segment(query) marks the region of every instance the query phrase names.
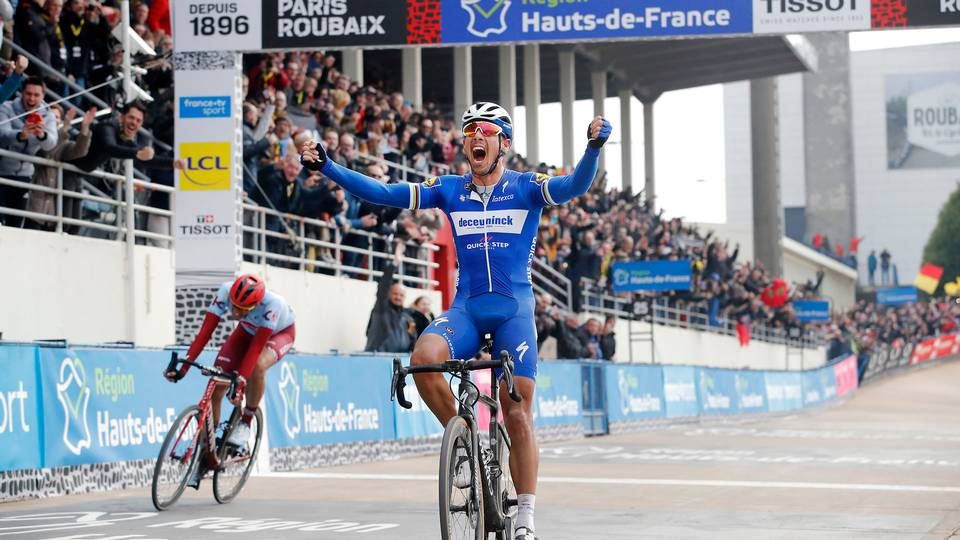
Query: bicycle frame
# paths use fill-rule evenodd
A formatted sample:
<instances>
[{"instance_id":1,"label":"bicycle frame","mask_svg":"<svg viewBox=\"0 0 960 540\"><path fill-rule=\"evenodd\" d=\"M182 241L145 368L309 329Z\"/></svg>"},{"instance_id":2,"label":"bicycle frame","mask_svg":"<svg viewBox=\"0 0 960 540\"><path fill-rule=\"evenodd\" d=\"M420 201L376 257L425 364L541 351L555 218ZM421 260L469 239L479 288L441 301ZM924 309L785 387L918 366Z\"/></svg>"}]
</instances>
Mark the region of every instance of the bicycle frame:
<instances>
[{"instance_id":1,"label":"bicycle frame","mask_svg":"<svg viewBox=\"0 0 960 540\"><path fill-rule=\"evenodd\" d=\"M191 443L183 457L183 462L188 462L197 450L202 432L206 430L207 442L206 468L215 470L221 466L217 453L216 436L216 427L213 423L212 406L212 397L216 387L226 384L228 394L235 383L235 379L231 376L224 373L218 368L211 368L185 360L178 360L176 353L173 353L167 371L174 371L177 363L182 363L195 366L203 371L212 373L204 392L198 404L200 411L200 418L198 422L198 431L193 436ZM188 426L184 424L175 442L171 447L171 453L176 448L177 444L182 438Z\"/></svg>"},{"instance_id":2,"label":"bicycle frame","mask_svg":"<svg viewBox=\"0 0 960 540\"><path fill-rule=\"evenodd\" d=\"M393 381L391 387L391 399L397 398L401 406L408 409L413 405L404 397L405 375L424 372L449 373L460 379L455 396L458 403L458 414L468 425L471 437L470 443L477 460L485 506L494 504L492 497L499 497L503 475L500 460L501 443L509 445L509 437L499 419L500 406L499 401L499 378L491 376L490 394L481 393L476 385L471 379L470 372L485 369L502 368L509 395L513 401L518 402L522 399L513 384L513 360L507 352L503 350L500 360L475 360L464 362L453 360L441 364L403 367L399 359L394 359ZM488 444L492 459L486 460L480 459L480 432L473 406L479 402L489 408L490 414L488 434ZM499 501L498 506L491 506L490 511L498 508L502 511L485 513L488 524L493 526L494 530L502 530L505 514L499 503L509 506L516 503L512 501ZM474 389L476 392L477 400L470 399ZM489 522L494 518L502 523Z\"/></svg>"}]
</instances>

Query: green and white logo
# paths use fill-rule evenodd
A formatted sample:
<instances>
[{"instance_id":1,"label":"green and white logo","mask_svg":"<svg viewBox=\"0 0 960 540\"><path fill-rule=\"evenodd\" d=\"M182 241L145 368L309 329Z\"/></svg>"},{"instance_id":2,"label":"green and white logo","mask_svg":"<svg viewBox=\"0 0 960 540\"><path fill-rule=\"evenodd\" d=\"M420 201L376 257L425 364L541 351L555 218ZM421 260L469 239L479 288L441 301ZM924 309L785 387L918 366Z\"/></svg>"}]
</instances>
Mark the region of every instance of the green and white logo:
<instances>
[{"instance_id":1,"label":"green and white logo","mask_svg":"<svg viewBox=\"0 0 960 540\"><path fill-rule=\"evenodd\" d=\"M92 440L87 420L87 411L91 392L87 384L87 377L82 363L78 358L65 357L60 366L59 381L57 385L57 396L64 410L64 424L62 437L65 445L74 455L79 455L84 448L90 448Z\"/></svg>"}]
</instances>

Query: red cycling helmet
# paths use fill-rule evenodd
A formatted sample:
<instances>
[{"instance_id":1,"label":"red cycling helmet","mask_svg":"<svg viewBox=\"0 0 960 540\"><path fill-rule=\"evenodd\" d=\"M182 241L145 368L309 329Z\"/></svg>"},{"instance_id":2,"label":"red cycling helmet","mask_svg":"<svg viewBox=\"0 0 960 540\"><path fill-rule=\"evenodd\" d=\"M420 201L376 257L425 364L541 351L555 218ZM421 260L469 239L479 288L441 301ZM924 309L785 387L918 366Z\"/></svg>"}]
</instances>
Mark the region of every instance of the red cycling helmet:
<instances>
[{"instance_id":1,"label":"red cycling helmet","mask_svg":"<svg viewBox=\"0 0 960 540\"><path fill-rule=\"evenodd\" d=\"M240 309L247 310L251 310L256 306L264 299L266 288L264 281L256 275L250 274L244 274L237 278L230 289L229 295L229 299L232 305Z\"/></svg>"}]
</instances>

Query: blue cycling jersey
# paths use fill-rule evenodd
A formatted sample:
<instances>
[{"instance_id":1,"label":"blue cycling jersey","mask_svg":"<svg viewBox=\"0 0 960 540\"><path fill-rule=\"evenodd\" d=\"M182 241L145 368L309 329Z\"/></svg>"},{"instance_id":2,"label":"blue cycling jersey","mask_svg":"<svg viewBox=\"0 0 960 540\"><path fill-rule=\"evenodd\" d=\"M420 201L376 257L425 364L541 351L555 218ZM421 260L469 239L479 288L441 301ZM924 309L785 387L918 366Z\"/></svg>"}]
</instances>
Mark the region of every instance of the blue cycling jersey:
<instances>
[{"instance_id":1,"label":"blue cycling jersey","mask_svg":"<svg viewBox=\"0 0 960 540\"><path fill-rule=\"evenodd\" d=\"M327 160L322 172L352 193L373 203L412 209L438 208L446 214L452 226L459 264L457 299L495 292L512 298L532 296L530 271L542 207L564 203L588 190L596 173L599 149L588 148L572 175L553 177L541 174L506 170L485 201L472 182L472 175L447 175L431 178L419 184L383 184Z\"/></svg>"},{"instance_id":2,"label":"blue cycling jersey","mask_svg":"<svg viewBox=\"0 0 960 540\"><path fill-rule=\"evenodd\" d=\"M447 175L431 178L419 184L385 184L348 169L328 160L321 169L324 174L358 197L376 204L412 209L440 208L449 218L457 251L459 270L456 297L450 309L432 322L423 333L439 335L447 341L451 358L471 358L480 347L480 336L484 333L494 333L494 350L507 350L515 355L517 375L533 378L536 374L537 346L531 273L531 268L542 207L564 203L588 190L596 174L600 149L589 147L571 175L552 177L546 175L506 170L493 188L483 187L484 197L472 181L472 175Z\"/></svg>"}]
</instances>

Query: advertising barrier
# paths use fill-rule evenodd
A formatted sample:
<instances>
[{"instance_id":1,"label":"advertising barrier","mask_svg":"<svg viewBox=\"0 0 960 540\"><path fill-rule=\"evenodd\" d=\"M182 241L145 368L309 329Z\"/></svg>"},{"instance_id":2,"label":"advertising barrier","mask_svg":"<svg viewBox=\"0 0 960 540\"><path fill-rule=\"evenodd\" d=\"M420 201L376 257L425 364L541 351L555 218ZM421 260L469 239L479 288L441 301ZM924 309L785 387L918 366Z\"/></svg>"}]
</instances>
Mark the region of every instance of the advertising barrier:
<instances>
[{"instance_id":1,"label":"advertising barrier","mask_svg":"<svg viewBox=\"0 0 960 540\"><path fill-rule=\"evenodd\" d=\"M836 391L836 397L843 397L856 389L858 385L857 376L857 372L856 357L852 355L836 363L832 367L834 376Z\"/></svg>"},{"instance_id":2,"label":"advertising barrier","mask_svg":"<svg viewBox=\"0 0 960 540\"><path fill-rule=\"evenodd\" d=\"M37 350L43 407L44 465L73 465L155 458L169 427L183 408L199 401L207 379L191 375L176 384L166 381L161 373L169 358L169 352L122 349L49 348L43 347ZM212 363L213 355L208 353L199 361Z\"/></svg>"},{"instance_id":3,"label":"advertising barrier","mask_svg":"<svg viewBox=\"0 0 960 540\"><path fill-rule=\"evenodd\" d=\"M763 372L742 370L735 373L735 378L737 397L737 410L740 412L749 413L766 412L768 409L768 402L766 384Z\"/></svg>"},{"instance_id":4,"label":"advertising barrier","mask_svg":"<svg viewBox=\"0 0 960 540\"><path fill-rule=\"evenodd\" d=\"M700 411L704 414L729 414L738 411L738 398L735 372L733 370L706 368L698 368L699 391L700 401Z\"/></svg>"},{"instance_id":5,"label":"advertising barrier","mask_svg":"<svg viewBox=\"0 0 960 540\"><path fill-rule=\"evenodd\" d=\"M610 422L651 419L665 417L665 410L662 367L653 365L610 365L606 368L605 379L608 401L608 414Z\"/></svg>"},{"instance_id":6,"label":"advertising barrier","mask_svg":"<svg viewBox=\"0 0 960 540\"><path fill-rule=\"evenodd\" d=\"M797 372L777 371L779 372L768 372L764 374L768 403L768 410L772 412L780 412L803 408L803 383L801 373Z\"/></svg>"},{"instance_id":7,"label":"advertising barrier","mask_svg":"<svg viewBox=\"0 0 960 540\"><path fill-rule=\"evenodd\" d=\"M541 362L538 367L535 396L533 410L535 425L540 426L550 426L582 423L581 408L583 390L581 366L580 362L566 361Z\"/></svg>"},{"instance_id":8,"label":"advertising barrier","mask_svg":"<svg viewBox=\"0 0 960 540\"><path fill-rule=\"evenodd\" d=\"M37 378L36 347L28 346L0 346L0 369L5 374L0 380L0 450L0 461L0 471L33 468L40 468L42 461L41 395Z\"/></svg>"},{"instance_id":9,"label":"advertising barrier","mask_svg":"<svg viewBox=\"0 0 960 540\"><path fill-rule=\"evenodd\" d=\"M697 377L696 368L689 366L663 366L664 392L667 417L696 417L699 412L699 399L697 389Z\"/></svg>"},{"instance_id":10,"label":"advertising barrier","mask_svg":"<svg viewBox=\"0 0 960 540\"><path fill-rule=\"evenodd\" d=\"M951 334L927 339L917 344L912 353L910 364L916 364L960 354L960 334Z\"/></svg>"},{"instance_id":11,"label":"advertising barrier","mask_svg":"<svg viewBox=\"0 0 960 540\"><path fill-rule=\"evenodd\" d=\"M0 345L0 365L8 375L0 381L0 471L154 459L171 422L183 408L199 400L207 379L194 372L176 385L165 381L160 373L169 358L169 351L128 349L49 347ZM540 363L534 410L537 427L585 425L584 391L597 392L607 409L599 411L603 434L607 424L667 418L793 410L847 396L857 388L857 359L852 356L821 368L804 372L738 370L694 367L566 361L548 361ZM390 402L391 357L342 357L290 354L266 375L265 414L270 447L281 448L439 436L443 429L418 397L414 383L407 386L407 398L415 404L411 411ZM931 339L917 347L918 357L932 359L957 354L957 335ZM910 347L889 356L891 365L910 359ZM489 372L475 372L475 380L481 389L489 388ZM585 385L584 367L594 368L600 377ZM485 427L488 413L481 406L477 418ZM212 364L213 353L205 353L199 361Z\"/></svg>"},{"instance_id":12,"label":"advertising barrier","mask_svg":"<svg viewBox=\"0 0 960 540\"><path fill-rule=\"evenodd\" d=\"M267 374L267 424L277 428L270 431L270 445L277 448L375 440L394 439L396 435L394 404L390 402L389 385L392 372L392 360L388 358L345 358L293 354L288 356Z\"/></svg>"}]
</instances>

